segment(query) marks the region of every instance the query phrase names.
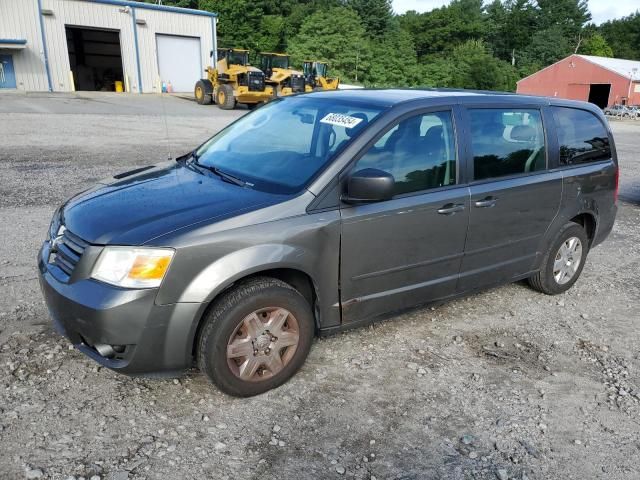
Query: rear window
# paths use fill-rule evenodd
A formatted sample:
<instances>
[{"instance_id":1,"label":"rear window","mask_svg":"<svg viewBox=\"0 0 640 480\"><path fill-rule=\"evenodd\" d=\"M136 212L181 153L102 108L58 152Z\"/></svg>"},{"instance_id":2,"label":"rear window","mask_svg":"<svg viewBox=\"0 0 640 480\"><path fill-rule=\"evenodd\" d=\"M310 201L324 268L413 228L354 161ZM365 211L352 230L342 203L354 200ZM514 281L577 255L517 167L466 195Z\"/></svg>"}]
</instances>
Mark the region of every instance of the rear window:
<instances>
[{"instance_id":1,"label":"rear window","mask_svg":"<svg viewBox=\"0 0 640 480\"><path fill-rule=\"evenodd\" d=\"M546 169L546 161L544 131L540 111L531 109L470 109L469 113L471 124L471 136L474 166L474 180L480 180L520 174L525 174Z\"/></svg>"},{"instance_id":2,"label":"rear window","mask_svg":"<svg viewBox=\"0 0 640 480\"><path fill-rule=\"evenodd\" d=\"M572 165L607 160L611 158L610 144L607 130L599 119L589 111L565 107L553 107L554 116L556 123L560 148L560 163L564 165Z\"/></svg>"}]
</instances>

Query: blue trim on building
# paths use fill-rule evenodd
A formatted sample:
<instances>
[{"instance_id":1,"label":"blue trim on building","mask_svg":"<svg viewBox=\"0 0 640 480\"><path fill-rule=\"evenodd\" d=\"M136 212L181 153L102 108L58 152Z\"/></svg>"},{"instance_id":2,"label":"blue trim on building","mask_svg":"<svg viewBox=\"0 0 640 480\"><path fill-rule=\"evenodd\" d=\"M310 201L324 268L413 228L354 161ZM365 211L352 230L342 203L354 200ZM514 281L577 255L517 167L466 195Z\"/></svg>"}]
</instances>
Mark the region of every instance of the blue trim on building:
<instances>
[{"instance_id":1,"label":"blue trim on building","mask_svg":"<svg viewBox=\"0 0 640 480\"><path fill-rule=\"evenodd\" d=\"M214 68L217 64L217 31L216 26L217 18L213 17L211 18L212 30L212 50L213 54L211 56L213 64Z\"/></svg>"},{"instance_id":2,"label":"blue trim on building","mask_svg":"<svg viewBox=\"0 0 640 480\"><path fill-rule=\"evenodd\" d=\"M170 6L151 4L132 1L120 0L85 0L90 2L97 3L135 8L164 11L169 12L195 15L213 17L217 17L216 13L204 11Z\"/></svg>"},{"instance_id":3,"label":"blue trim on building","mask_svg":"<svg viewBox=\"0 0 640 480\"><path fill-rule=\"evenodd\" d=\"M42 12L42 0L37 0L38 8L38 13L40 25L42 41L43 45L43 53L44 57L45 69L47 74L48 88L49 92L53 91L52 85L52 81L49 64L48 51L45 32L44 27L44 22Z\"/></svg>"},{"instance_id":4,"label":"blue trim on building","mask_svg":"<svg viewBox=\"0 0 640 480\"><path fill-rule=\"evenodd\" d=\"M138 93L143 93L142 80L140 63L140 59L138 39L136 19L136 8L131 7L132 17L132 22L134 37L134 44L135 48L137 69L138 85Z\"/></svg>"},{"instance_id":5,"label":"blue trim on building","mask_svg":"<svg viewBox=\"0 0 640 480\"><path fill-rule=\"evenodd\" d=\"M18 44L25 45L27 44L27 40L25 39L0 39L0 44Z\"/></svg>"}]
</instances>

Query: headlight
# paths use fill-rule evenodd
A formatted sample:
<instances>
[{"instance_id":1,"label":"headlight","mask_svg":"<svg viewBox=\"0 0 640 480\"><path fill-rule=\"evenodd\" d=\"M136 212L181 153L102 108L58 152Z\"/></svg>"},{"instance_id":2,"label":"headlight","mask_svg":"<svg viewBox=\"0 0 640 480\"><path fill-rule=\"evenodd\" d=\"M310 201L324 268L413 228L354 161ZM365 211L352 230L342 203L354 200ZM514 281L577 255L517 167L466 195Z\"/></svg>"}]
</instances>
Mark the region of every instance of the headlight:
<instances>
[{"instance_id":1,"label":"headlight","mask_svg":"<svg viewBox=\"0 0 640 480\"><path fill-rule=\"evenodd\" d=\"M174 254L174 249L158 248L144 248L107 246L101 253L91 273L92 278L117 286L129 288L152 288L160 285L168 269Z\"/></svg>"},{"instance_id":2,"label":"headlight","mask_svg":"<svg viewBox=\"0 0 640 480\"><path fill-rule=\"evenodd\" d=\"M59 231L61 226L61 209L59 206L55 211L52 218L49 228L49 239L55 239L59 235Z\"/></svg>"}]
</instances>

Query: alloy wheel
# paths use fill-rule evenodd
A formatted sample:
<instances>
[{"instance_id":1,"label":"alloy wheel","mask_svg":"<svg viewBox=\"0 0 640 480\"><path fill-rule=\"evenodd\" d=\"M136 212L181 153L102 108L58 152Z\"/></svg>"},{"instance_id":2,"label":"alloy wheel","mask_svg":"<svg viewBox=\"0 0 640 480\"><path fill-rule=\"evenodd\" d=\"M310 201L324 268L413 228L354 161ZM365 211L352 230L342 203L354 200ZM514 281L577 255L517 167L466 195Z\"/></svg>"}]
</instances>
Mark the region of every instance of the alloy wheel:
<instances>
[{"instance_id":1,"label":"alloy wheel","mask_svg":"<svg viewBox=\"0 0 640 480\"><path fill-rule=\"evenodd\" d=\"M297 319L285 308L271 307L257 310L243 318L229 338L227 346L227 363L232 373L241 380L253 382L260 381L277 375L292 359L298 347L299 337L299 325Z\"/></svg>"},{"instance_id":2,"label":"alloy wheel","mask_svg":"<svg viewBox=\"0 0 640 480\"><path fill-rule=\"evenodd\" d=\"M555 257L553 269L553 275L555 280L559 285L563 285L569 282L574 277L580 266L583 251L582 244L579 238L575 237L570 237L562 243Z\"/></svg>"}]
</instances>

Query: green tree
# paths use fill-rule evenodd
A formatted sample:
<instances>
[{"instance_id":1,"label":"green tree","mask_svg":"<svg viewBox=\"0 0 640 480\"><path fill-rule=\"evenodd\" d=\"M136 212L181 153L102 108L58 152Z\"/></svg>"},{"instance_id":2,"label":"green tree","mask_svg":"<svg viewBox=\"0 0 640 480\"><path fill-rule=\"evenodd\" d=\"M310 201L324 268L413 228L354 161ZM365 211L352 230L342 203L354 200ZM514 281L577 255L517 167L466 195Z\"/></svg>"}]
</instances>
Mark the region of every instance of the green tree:
<instances>
[{"instance_id":1,"label":"green tree","mask_svg":"<svg viewBox=\"0 0 640 480\"><path fill-rule=\"evenodd\" d=\"M370 67L366 81L367 86L382 87L407 86L414 86L422 84L419 72L415 47L410 34L406 31L401 29L398 21L391 21L387 31L383 37L377 41L372 43Z\"/></svg>"},{"instance_id":2,"label":"green tree","mask_svg":"<svg viewBox=\"0 0 640 480\"><path fill-rule=\"evenodd\" d=\"M419 14L414 11L407 12L401 19L401 24L404 29L410 32L420 58L435 54L439 55L451 52L455 47L467 41L484 38L486 31L487 25L483 11L482 0L453 0L451 4L425 13Z\"/></svg>"},{"instance_id":3,"label":"green tree","mask_svg":"<svg viewBox=\"0 0 640 480\"><path fill-rule=\"evenodd\" d=\"M611 47L606 40L602 35L598 33L594 33L582 43L579 49L578 53L587 55L591 55L605 57L613 57L613 51Z\"/></svg>"},{"instance_id":4,"label":"green tree","mask_svg":"<svg viewBox=\"0 0 640 480\"><path fill-rule=\"evenodd\" d=\"M499 0L495 1L486 7L487 17L487 39L493 51L499 58L511 62L529 43L536 29L537 16L538 12L532 0L508 0L503 2Z\"/></svg>"},{"instance_id":5,"label":"green tree","mask_svg":"<svg viewBox=\"0 0 640 480\"><path fill-rule=\"evenodd\" d=\"M355 11L344 7L334 7L326 10L320 10L308 17L302 24L298 33L291 41L289 47L289 52L297 64L301 64L305 60L320 60L329 62L331 75L336 75L349 82L355 81L362 82L367 78L371 56L371 48L364 28L359 17Z\"/></svg>"},{"instance_id":6,"label":"green tree","mask_svg":"<svg viewBox=\"0 0 640 480\"><path fill-rule=\"evenodd\" d=\"M591 19L587 0L537 0L538 12L538 20L537 25L538 31L542 31L550 29L559 29L562 34L575 48L578 44L580 35L584 27Z\"/></svg>"},{"instance_id":7,"label":"green tree","mask_svg":"<svg viewBox=\"0 0 640 480\"><path fill-rule=\"evenodd\" d=\"M234 48L247 48L253 50L257 50L259 46L260 27L264 13L260 5L254 1L248 0L199 0L199 8L209 11L218 13L219 17L218 26L218 44L221 47Z\"/></svg>"},{"instance_id":8,"label":"green tree","mask_svg":"<svg viewBox=\"0 0 640 480\"><path fill-rule=\"evenodd\" d=\"M259 27L259 32L256 36L255 44L257 51L276 52L284 52L286 49L286 23L284 17L277 15L264 15L261 20Z\"/></svg>"},{"instance_id":9,"label":"green tree","mask_svg":"<svg viewBox=\"0 0 640 480\"><path fill-rule=\"evenodd\" d=\"M527 48L517 57L516 62L523 75L528 75L547 66L552 64L573 53L572 46L567 38L564 34L561 26L557 25L544 30L537 32L533 35Z\"/></svg>"},{"instance_id":10,"label":"green tree","mask_svg":"<svg viewBox=\"0 0 640 480\"><path fill-rule=\"evenodd\" d=\"M600 26L599 31L611 47L615 57L636 60L640 60L640 10L635 13L624 18L608 21Z\"/></svg>"},{"instance_id":11,"label":"green tree","mask_svg":"<svg viewBox=\"0 0 640 480\"><path fill-rule=\"evenodd\" d=\"M513 90L517 79L516 71L510 64L498 59L492 55L483 41L468 41L455 48L452 55L453 67L453 76L449 86L459 88L466 88L486 90Z\"/></svg>"},{"instance_id":12,"label":"green tree","mask_svg":"<svg viewBox=\"0 0 640 480\"><path fill-rule=\"evenodd\" d=\"M367 33L370 37L379 38L384 36L391 22L393 15L391 0L344 0L345 6L352 9L358 14Z\"/></svg>"}]
</instances>

